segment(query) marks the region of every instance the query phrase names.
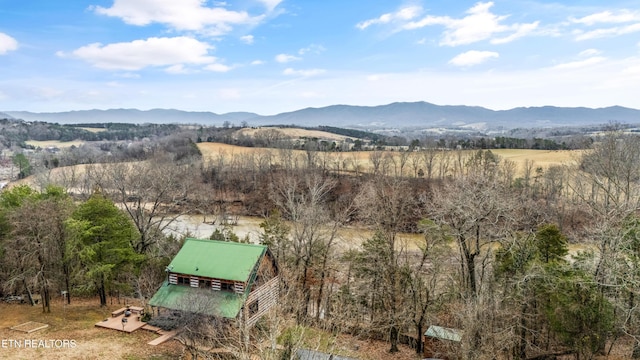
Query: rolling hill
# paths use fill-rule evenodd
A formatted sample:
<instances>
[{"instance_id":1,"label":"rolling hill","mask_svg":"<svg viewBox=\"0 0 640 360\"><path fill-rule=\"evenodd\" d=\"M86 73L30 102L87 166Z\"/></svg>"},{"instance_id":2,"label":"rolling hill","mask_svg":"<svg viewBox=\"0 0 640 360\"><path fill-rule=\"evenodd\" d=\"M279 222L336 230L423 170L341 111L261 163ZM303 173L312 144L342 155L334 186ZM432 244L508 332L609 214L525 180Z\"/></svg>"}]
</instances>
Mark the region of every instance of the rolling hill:
<instances>
[{"instance_id":1,"label":"rolling hill","mask_svg":"<svg viewBox=\"0 0 640 360\"><path fill-rule=\"evenodd\" d=\"M480 130L549 127L600 125L610 123L618 123L633 124L640 123L640 110L616 106L604 108L568 107L521 107L508 110L492 110L481 107L467 106L436 105L426 102L412 102L373 106L334 105L320 108L308 108L267 116L246 112L237 112L221 114L210 112L193 112L170 109L139 110L135 109L88 110L52 113L37 113L21 111L3 111L7 116L28 121L40 121L64 124L123 122L140 124L145 123L156 123L197 124L221 126L225 123L239 125L244 122L251 126L280 125L293 125L309 127L321 125L360 128L447 128L476 129Z\"/></svg>"}]
</instances>

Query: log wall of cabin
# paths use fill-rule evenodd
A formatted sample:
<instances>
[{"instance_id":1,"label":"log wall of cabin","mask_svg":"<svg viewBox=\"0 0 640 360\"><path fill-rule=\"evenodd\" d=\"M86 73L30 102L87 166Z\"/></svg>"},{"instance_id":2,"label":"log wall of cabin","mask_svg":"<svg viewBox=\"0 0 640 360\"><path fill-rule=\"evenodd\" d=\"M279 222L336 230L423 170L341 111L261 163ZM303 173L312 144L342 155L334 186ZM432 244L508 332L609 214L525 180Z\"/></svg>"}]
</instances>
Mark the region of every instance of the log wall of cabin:
<instances>
[{"instance_id":1,"label":"log wall of cabin","mask_svg":"<svg viewBox=\"0 0 640 360\"><path fill-rule=\"evenodd\" d=\"M258 320L263 315L270 309L278 303L278 293L279 277L276 276L257 288L248 296L242 311L244 319L247 319L245 325L249 327L253 326Z\"/></svg>"},{"instance_id":2,"label":"log wall of cabin","mask_svg":"<svg viewBox=\"0 0 640 360\"><path fill-rule=\"evenodd\" d=\"M185 286L184 284L180 284L178 280L179 277L188 279L189 285L190 287L199 288L199 280L205 280L211 282L211 289L215 291L222 291L222 283L229 284L232 291L239 294L243 294L245 290L246 286L245 282L234 281L230 281L222 279L212 278L185 274L175 273L169 273L168 278L169 284L176 285L181 285Z\"/></svg>"}]
</instances>

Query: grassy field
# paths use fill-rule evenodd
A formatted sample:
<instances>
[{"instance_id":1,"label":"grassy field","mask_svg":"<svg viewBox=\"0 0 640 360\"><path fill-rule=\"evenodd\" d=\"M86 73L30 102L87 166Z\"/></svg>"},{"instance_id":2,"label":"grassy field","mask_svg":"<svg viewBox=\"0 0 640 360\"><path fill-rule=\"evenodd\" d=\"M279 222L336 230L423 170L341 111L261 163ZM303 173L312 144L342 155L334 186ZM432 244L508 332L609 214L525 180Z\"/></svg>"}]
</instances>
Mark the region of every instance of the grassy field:
<instances>
[{"instance_id":1,"label":"grassy field","mask_svg":"<svg viewBox=\"0 0 640 360\"><path fill-rule=\"evenodd\" d=\"M296 158L300 164L306 161L306 153L301 150L287 150L256 148L250 148L218 143L199 143L198 146L205 160L214 161L222 157L227 161L241 160L251 157L255 158L269 157L272 163L280 164L284 152L290 152L291 157ZM555 150L505 149L490 150L505 160L514 162L518 170L522 171L527 160L532 161L535 168L540 167L544 169L556 165L567 165L577 162L584 150ZM316 161L325 162L329 168L355 172L356 167L361 171L368 172L372 167L371 157L374 152L368 151L355 151L351 152L316 153ZM390 156L399 162L402 153L387 150L382 156ZM413 174L411 158L405 166L405 175ZM476 152L470 150L461 152L466 157ZM410 157L419 157L419 152L409 153ZM444 154L454 157L454 152L444 152ZM436 163L443 157L439 154L436 158ZM420 168L425 168L421 163Z\"/></svg>"},{"instance_id":2,"label":"grassy field","mask_svg":"<svg viewBox=\"0 0 640 360\"><path fill-rule=\"evenodd\" d=\"M71 141L65 142L50 140L46 141L26 140L25 143L32 146L42 148L54 147L63 148L74 146L78 146L83 145L86 141Z\"/></svg>"},{"instance_id":3,"label":"grassy field","mask_svg":"<svg viewBox=\"0 0 640 360\"><path fill-rule=\"evenodd\" d=\"M79 128L93 133L95 133L104 132L108 130L106 128L102 128L84 127Z\"/></svg>"},{"instance_id":4,"label":"grassy field","mask_svg":"<svg viewBox=\"0 0 640 360\"><path fill-rule=\"evenodd\" d=\"M523 167L526 160L533 161L535 166L546 168L553 165L566 165L578 161L584 150L541 150L519 149L496 149L491 151L506 160L514 161L519 167Z\"/></svg>"},{"instance_id":5,"label":"grassy field","mask_svg":"<svg viewBox=\"0 0 640 360\"><path fill-rule=\"evenodd\" d=\"M97 299L72 299L72 304L64 306L60 298L53 302L51 313L42 313L42 307L22 304L12 304L0 303L0 358L5 359L140 359L174 359L180 356L182 349L174 340L154 347L146 343L159 336L146 330L139 330L129 334L113 330L97 328L94 324L111 315L110 312L124 305L116 304L101 308ZM33 321L48 324L48 328L27 334L9 328L29 321ZM75 346L50 345L49 347L33 346L25 347L25 340L29 340L33 345L34 341L44 340L50 344L57 340L74 340ZM21 342L22 348L11 346L10 341Z\"/></svg>"},{"instance_id":6,"label":"grassy field","mask_svg":"<svg viewBox=\"0 0 640 360\"><path fill-rule=\"evenodd\" d=\"M274 130L280 132L284 137L296 139L305 137L308 138L317 138L322 140L335 141L343 141L349 137L337 134L316 130L311 130L296 128L265 127L255 129L253 128L245 128L238 131L238 133L247 136L254 136L259 133L269 130Z\"/></svg>"}]
</instances>

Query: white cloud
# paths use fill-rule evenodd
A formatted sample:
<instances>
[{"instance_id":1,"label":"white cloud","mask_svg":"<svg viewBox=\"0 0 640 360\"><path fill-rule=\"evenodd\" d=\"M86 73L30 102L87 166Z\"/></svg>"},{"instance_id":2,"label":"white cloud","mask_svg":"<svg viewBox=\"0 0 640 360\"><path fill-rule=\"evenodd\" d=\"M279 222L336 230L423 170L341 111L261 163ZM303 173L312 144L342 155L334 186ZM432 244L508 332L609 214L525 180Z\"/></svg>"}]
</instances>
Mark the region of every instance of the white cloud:
<instances>
[{"instance_id":1,"label":"white cloud","mask_svg":"<svg viewBox=\"0 0 640 360\"><path fill-rule=\"evenodd\" d=\"M429 26L440 25L446 27L439 45L454 46L465 45L489 39L497 35L506 34L499 38L492 39L491 42L495 44L500 44L510 42L514 40L528 35L538 28L540 22L526 23L522 24L516 23L504 26L503 22L509 17L506 15L499 16L491 13L490 8L495 4L492 2L479 2L466 11L467 16L458 19L447 16L427 16L419 20L408 22L402 25L401 30L413 30Z\"/></svg>"},{"instance_id":2,"label":"white cloud","mask_svg":"<svg viewBox=\"0 0 640 360\"><path fill-rule=\"evenodd\" d=\"M84 60L99 68L119 70L138 70L150 66L169 66L183 64L211 64L216 62L216 58L208 55L208 51L214 47L208 44L189 37L157 38L153 37L145 40L137 40L125 43L116 43L105 45L98 43L91 44L77 49L72 52L73 56ZM67 56L63 53L58 53L59 56Z\"/></svg>"},{"instance_id":3,"label":"white cloud","mask_svg":"<svg viewBox=\"0 0 640 360\"><path fill-rule=\"evenodd\" d=\"M263 19L264 15L251 16L246 11L230 11L221 6L214 4L214 7L206 7L206 1L198 0L114 0L113 6L106 8L98 6L91 7L95 12L103 15L121 18L125 23L138 26L144 26L154 23L160 23L177 30L185 31L202 31L213 36L225 34L232 30L234 25L257 24ZM268 7L277 5L277 0L262 0Z\"/></svg>"},{"instance_id":4,"label":"white cloud","mask_svg":"<svg viewBox=\"0 0 640 360\"><path fill-rule=\"evenodd\" d=\"M281 0L258 0L265 6L268 11L272 11L283 1Z\"/></svg>"},{"instance_id":5,"label":"white cloud","mask_svg":"<svg viewBox=\"0 0 640 360\"><path fill-rule=\"evenodd\" d=\"M553 69L578 69L588 67L597 64L601 63L606 60L606 57L594 56L583 60L576 61L564 63L553 66Z\"/></svg>"},{"instance_id":6,"label":"white cloud","mask_svg":"<svg viewBox=\"0 0 640 360\"><path fill-rule=\"evenodd\" d=\"M620 23L633 22L640 21L640 12L633 12L626 10L621 10L615 13L610 11L605 11L593 14L580 18L569 18L572 22L586 25L590 26L601 23Z\"/></svg>"},{"instance_id":7,"label":"white cloud","mask_svg":"<svg viewBox=\"0 0 640 360\"><path fill-rule=\"evenodd\" d=\"M510 27L513 33L505 37L501 38L496 38L491 40L491 44L502 44L511 42L517 39L528 35L532 33L537 29L539 25L539 21L533 22L535 23L519 24L513 25Z\"/></svg>"},{"instance_id":8,"label":"white cloud","mask_svg":"<svg viewBox=\"0 0 640 360\"><path fill-rule=\"evenodd\" d=\"M115 76L117 76L122 78L131 79L136 79L140 78L140 74L135 73L131 73L127 72L128 73L120 73Z\"/></svg>"},{"instance_id":9,"label":"white cloud","mask_svg":"<svg viewBox=\"0 0 640 360\"><path fill-rule=\"evenodd\" d=\"M296 70L292 68L288 68L283 71L283 75L298 76L307 77L314 76L322 74L326 72L326 70L322 69L312 69L300 70Z\"/></svg>"},{"instance_id":10,"label":"white cloud","mask_svg":"<svg viewBox=\"0 0 640 360\"><path fill-rule=\"evenodd\" d=\"M0 55L6 54L10 51L16 50L18 48L18 44L17 40L6 34L0 32Z\"/></svg>"},{"instance_id":11,"label":"white cloud","mask_svg":"<svg viewBox=\"0 0 640 360\"><path fill-rule=\"evenodd\" d=\"M602 54L600 53L602 52L596 49L586 49L578 54L578 56L583 57L589 57L598 55Z\"/></svg>"},{"instance_id":12,"label":"white cloud","mask_svg":"<svg viewBox=\"0 0 640 360\"><path fill-rule=\"evenodd\" d=\"M480 51L472 50L460 54L455 57L448 62L448 63L456 66L467 67L477 65L485 62L491 59L499 58L499 54L497 52L485 51Z\"/></svg>"},{"instance_id":13,"label":"white cloud","mask_svg":"<svg viewBox=\"0 0 640 360\"><path fill-rule=\"evenodd\" d=\"M569 21L575 24L583 25L586 27L609 25L613 26L594 28L588 30L578 29L573 32L577 41L589 40L598 38L613 37L624 35L632 33L640 32L640 11L619 10L617 11L603 11L579 18L570 18Z\"/></svg>"},{"instance_id":14,"label":"white cloud","mask_svg":"<svg viewBox=\"0 0 640 360\"><path fill-rule=\"evenodd\" d=\"M175 64L177 65L173 65L165 69L165 73L166 72L170 74L186 74L190 72L185 68L183 64Z\"/></svg>"},{"instance_id":15,"label":"white cloud","mask_svg":"<svg viewBox=\"0 0 640 360\"><path fill-rule=\"evenodd\" d=\"M608 37L612 37L629 34L631 33L640 32L640 22L625 26L607 28L603 28L589 31L584 31L580 30L573 32L576 36L576 40L580 41Z\"/></svg>"},{"instance_id":16,"label":"white cloud","mask_svg":"<svg viewBox=\"0 0 640 360\"><path fill-rule=\"evenodd\" d=\"M310 53L319 54L327 50L322 45L312 44L308 46L308 47L300 49L298 52L299 55L304 55L308 53Z\"/></svg>"},{"instance_id":17,"label":"white cloud","mask_svg":"<svg viewBox=\"0 0 640 360\"><path fill-rule=\"evenodd\" d=\"M280 63L287 63L289 62L301 60L301 58L293 55L287 54L278 54L275 58L276 61Z\"/></svg>"},{"instance_id":18,"label":"white cloud","mask_svg":"<svg viewBox=\"0 0 640 360\"><path fill-rule=\"evenodd\" d=\"M255 66L257 65L261 65L265 63L263 60L255 60L250 63L250 64Z\"/></svg>"},{"instance_id":19,"label":"white cloud","mask_svg":"<svg viewBox=\"0 0 640 360\"><path fill-rule=\"evenodd\" d=\"M241 36L240 39L243 42L247 44L253 44L254 40L254 36L252 35L244 35L246 36Z\"/></svg>"},{"instance_id":20,"label":"white cloud","mask_svg":"<svg viewBox=\"0 0 640 360\"><path fill-rule=\"evenodd\" d=\"M393 13L387 13L380 16L380 17L363 21L356 24L356 27L362 30L366 29L372 25L381 24L387 24L392 22L401 21L407 21L412 19L418 16L422 12L422 8L419 6L408 6L404 7Z\"/></svg>"},{"instance_id":21,"label":"white cloud","mask_svg":"<svg viewBox=\"0 0 640 360\"><path fill-rule=\"evenodd\" d=\"M215 64L212 64L205 66L205 70L207 70L215 72L227 72L231 70L233 68L231 67L223 64L217 63L213 63Z\"/></svg>"}]
</instances>

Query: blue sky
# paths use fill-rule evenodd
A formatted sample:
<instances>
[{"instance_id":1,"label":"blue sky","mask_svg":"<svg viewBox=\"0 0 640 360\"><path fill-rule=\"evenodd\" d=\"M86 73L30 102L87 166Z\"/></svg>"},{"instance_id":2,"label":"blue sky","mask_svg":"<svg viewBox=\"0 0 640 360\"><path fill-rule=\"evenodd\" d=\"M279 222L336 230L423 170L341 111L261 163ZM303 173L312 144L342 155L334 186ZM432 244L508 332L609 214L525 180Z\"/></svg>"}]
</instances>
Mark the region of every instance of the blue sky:
<instances>
[{"instance_id":1,"label":"blue sky","mask_svg":"<svg viewBox=\"0 0 640 360\"><path fill-rule=\"evenodd\" d=\"M204 0L28 0L0 0L0 111L25 110L38 112L118 108L165 108L222 113L247 110L264 115L335 104L378 105L404 101L425 101L443 105L475 105L495 109L543 105L599 107L619 105L640 109L640 4L637 0L579 1L509 0L505 1L281 0L208 1Z\"/></svg>"}]
</instances>

